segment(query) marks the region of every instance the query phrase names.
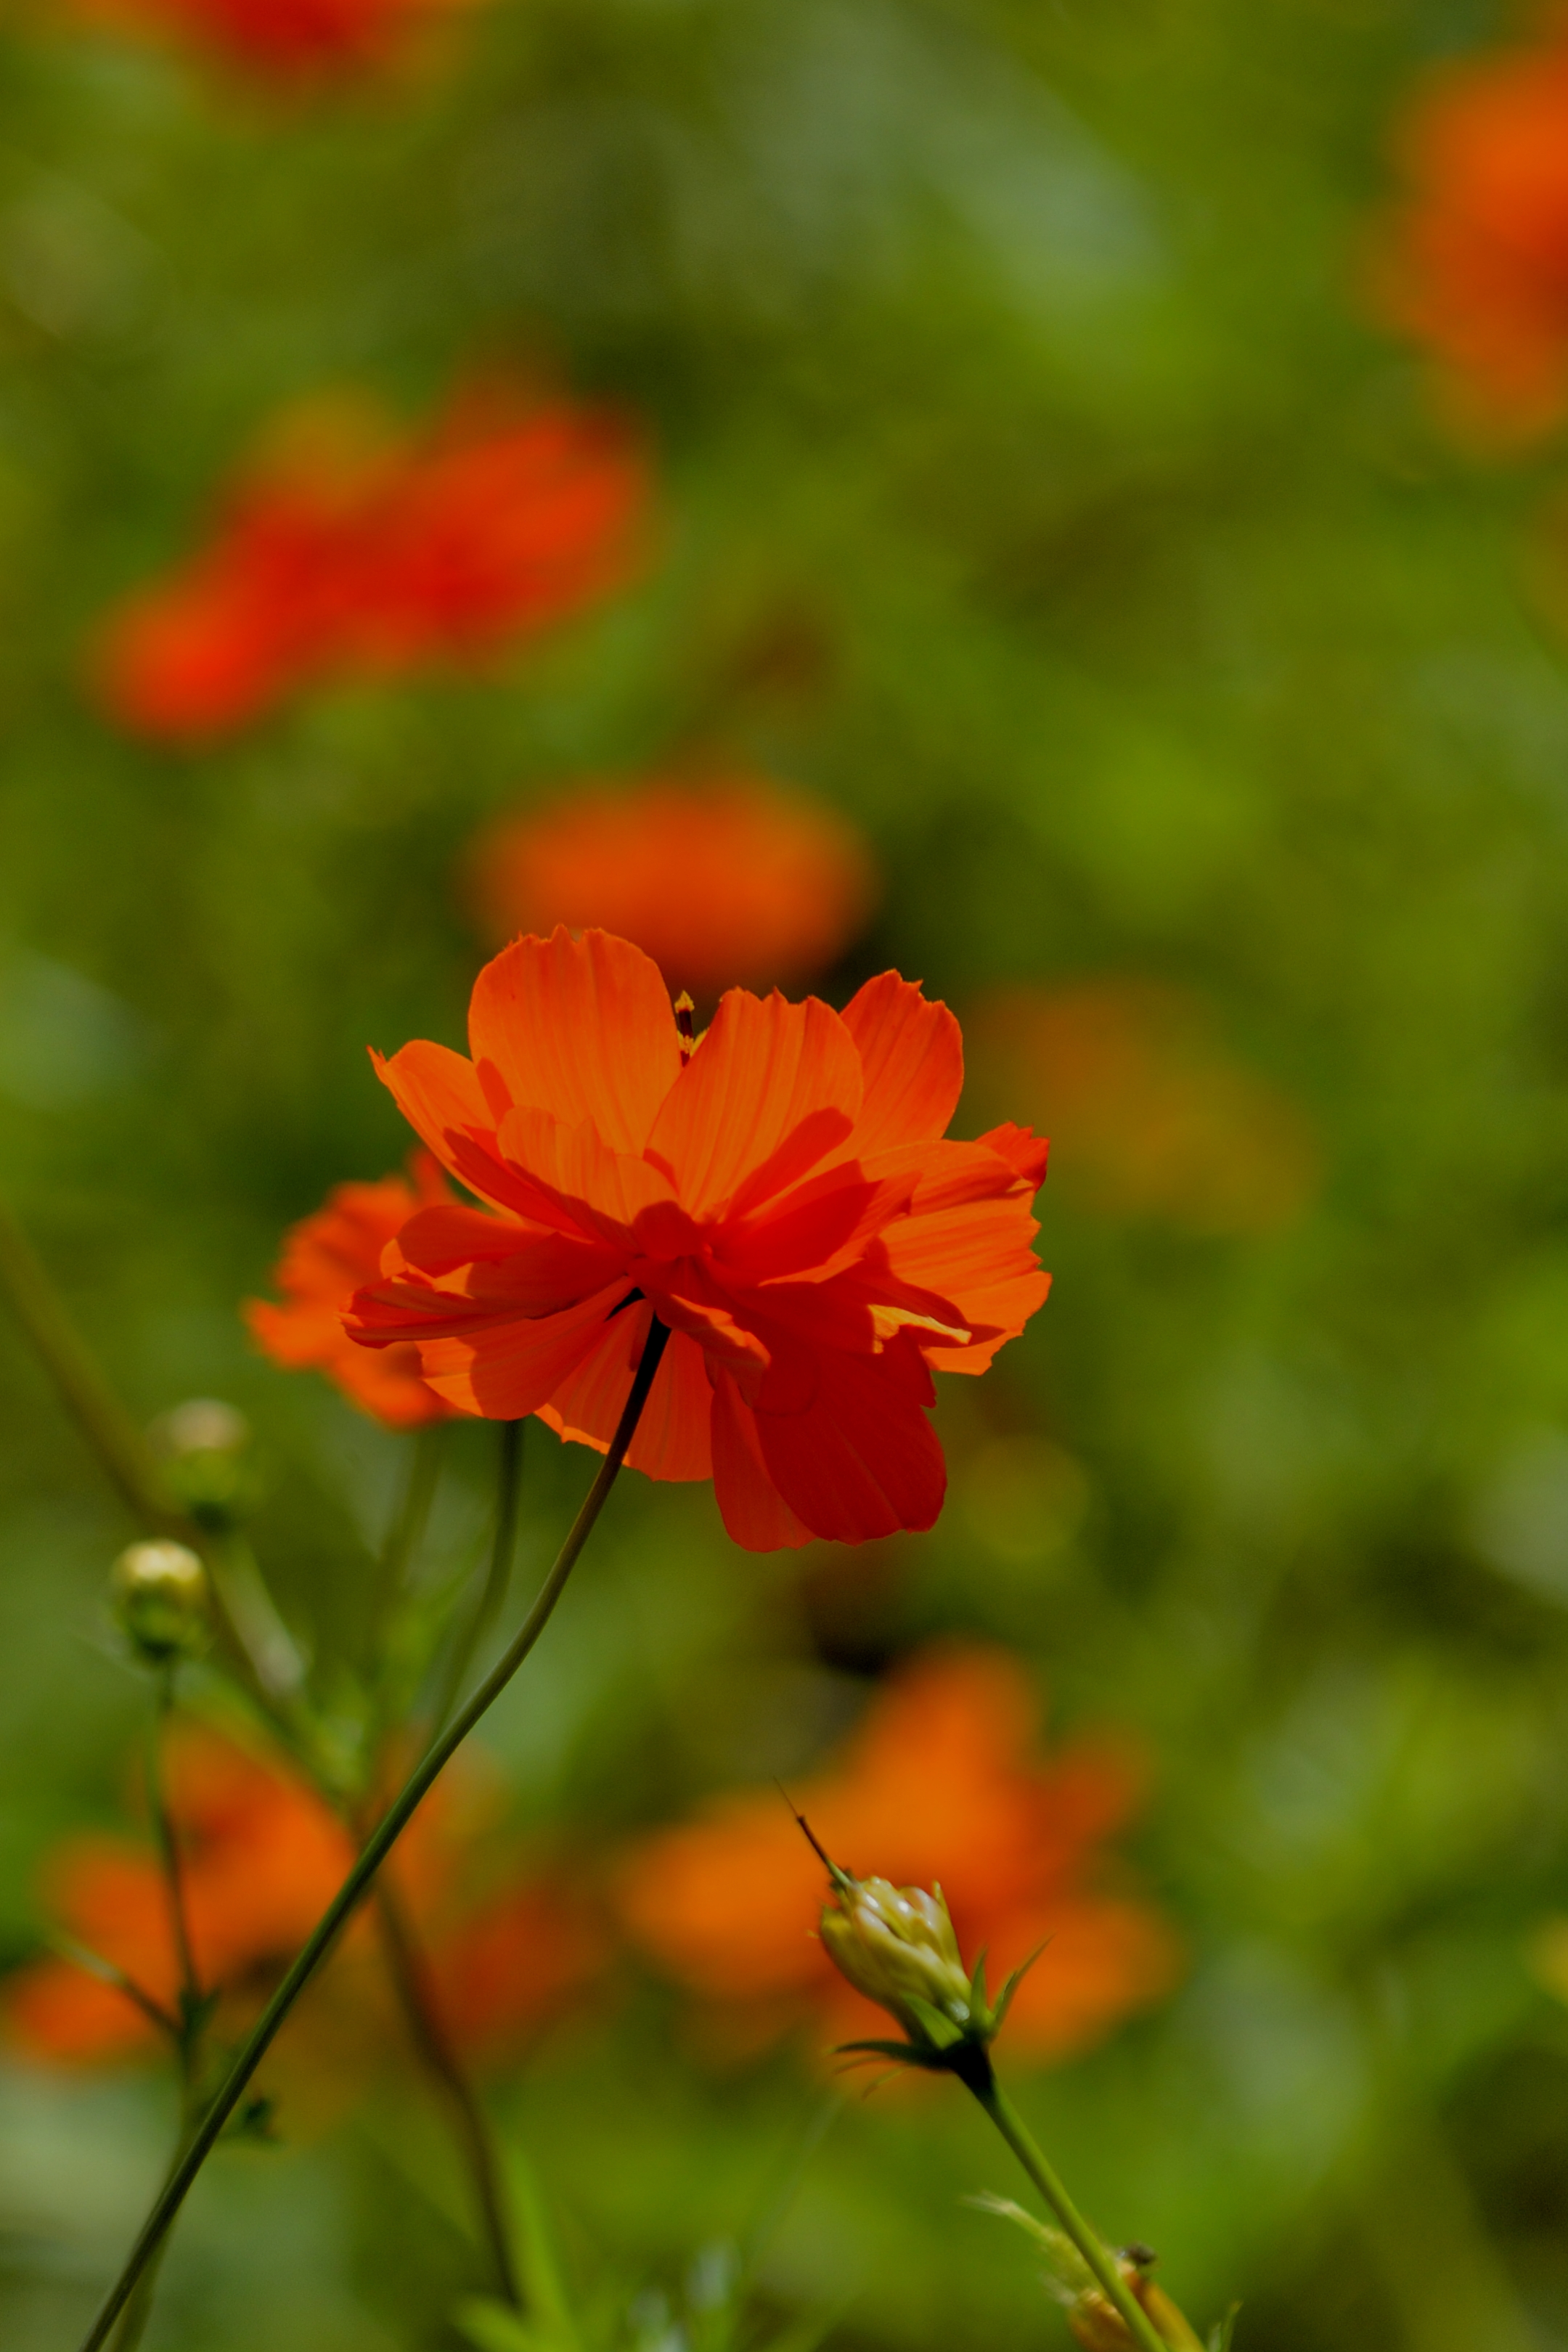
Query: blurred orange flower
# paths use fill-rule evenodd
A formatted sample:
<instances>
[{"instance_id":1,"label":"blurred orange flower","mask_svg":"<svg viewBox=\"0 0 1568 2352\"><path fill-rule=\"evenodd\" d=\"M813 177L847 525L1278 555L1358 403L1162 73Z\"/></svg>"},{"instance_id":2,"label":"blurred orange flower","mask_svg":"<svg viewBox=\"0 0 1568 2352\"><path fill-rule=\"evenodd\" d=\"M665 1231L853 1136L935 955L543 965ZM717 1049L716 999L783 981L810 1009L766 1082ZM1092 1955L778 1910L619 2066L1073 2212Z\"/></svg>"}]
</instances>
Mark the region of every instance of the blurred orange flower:
<instances>
[{"instance_id":1,"label":"blurred orange flower","mask_svg":"<svg viewBox=\"0 0 1568 2352\"><path fill-rule=\"evenodd\" d=\"M1154 1908L1115 1887L1103 1846L1137 1806L1142 1775L1121 1748L1079 1744L1043 1765L1033 1755L1038 1709L1031 1679L1014 1657L987 1648L954 1647L928 1652L907 1663L879 1692L837 1766L789 1793L827 1850L851 1872L943 1891L967 1964L984 1948L993 1989L1040 1944L1047 1948L1020 1987L1005 2031L1014 2053L1048 2060L1085 2047L1171 1987L1179 1962L1174 1934ZM833 1968L814 1932L825 1896L824 1873L774 1789L721 1797L693 1823L654 1833L629 1855L618 1876L619 1910L633 1937L699 2000L730 2047L757 2046L804 2021L833 2042L886 2031L885 2021Z\"/></svg>"},{"instance_id":2,"label":"blurred orange flower","mask_svg":"<svg viewBox=\"0 0 1568 2352\"><path fill-rule=\"evenodd\" d=\"M210 543L168 577L133 593L105 623L93 657L100 693L110 713L130 730L163 740L201 742L232 731L320 679L395 675L441 664L473 663L578 612L623 583L633 569L647 492L647 464L626 428L602 414L531 401L496 383L461 394L421 439L400 437L347 402L323 403L287 420L226 496L223 520Z\"/></svg>"},{"instance_id":3,"label":"blurred orange flower","mask_svg":"<svg viewBox=\"0 0 1568 2352\"><path fill-rule=\"evenodd\" d=\"M1290 1097L1228 1055L1201 1002L1176 987L1140 979L1110 978L1048 991L1020 989L996 992L967 1017L973 1057L983 1082L1053 1129L1056 1176L1076 1204L1108 1216L1156 1218L1197 1234L1258 1234L1287 1223L1305 1208L1320 1181L1320 1154L1309 1123Z\"/></svg>"},{"instance_id":4,"label":"blurred orange flower","mask_svg":"<svg viewBox=\"0 0 1568 2352\"><path fill-rule=\"evenodd\" d=\"M404 41L428 20L447 13L465 0L77 0L79 13L92 21L134 33L186 39L240 68L278 82L293 83L381 66L397 55Z\"/></svg>"},{"instance_id":5,"label":"blurred orange flower","mask_svg":"<svg viewBox=\"0 0 1568 2352\"><path fill-rule=\"evenodd\" d=\"M1568 408L1568 26L1560 8L1551 11L1538 45L1452 64L1428 77L1406 106L1397 131L1397 149L1410 189L1373 258L1373 298L1387 320L1424 342L1438 364L1450 406L1458 421L1505 436L1528 436L1559 425Z\"/></svg>"},{"instance_id":6,"label":"blurred orange flower","mask_svg":"<svg viewBox=\"0 0 1568 2352\"><path fill-rule=\"evenodd\" d=\"M829 968L860 929L876 898L874 871L867 847L851 824L835 814L750 777L722 777L705 782L658 780L631 788L584 788L544 809L514 812L485 830L469 854L472 895L487 933L498 942L521 933L600 927L645 949L673 985L705 998L733 983L791 982Z\"/></svg>"},{"instance_id":7,"label":"blurred orange flower","mask_svg":"<svg viewBox=\"0 0 1568 2352\"><path fill-rule=\"evenodd\" d=\"M322 1206L288 1230L273 1279L284 1301L246 1300L241 1310L255 1340L273 1362L287 1370L311 1369L323 1372L352 1402L389 1427L405 1430L447 1415L453 1410L421 1378L417 1349L410 1344L374 1352L353 1343L344 1328L343 1316L357 1290L380 1277L384 1251L418 1208L452 1201L453 1197L432 1155L418 1151L410 1158L410 1180L393 1174L375 1182L346 1182L334 1188Z\"/></svg>"},{"instance_id":8,"label":"blurred orange flower","mask_svg":"<svg viewBox=\"0 0 1568 2352\"><path fill-rule=\"evenodd\" d=\"M1033 1253L1032 1199L1045 1175L1046 1145L1008 1123L971 1143L946 1138L963 1082L962 1038L952 1014L889 971L866 983L844 1011L730 990L701 1039L680 1027L658 967L635 946L594 929L574 941L563 927L551 940L520 939L481 971L469 1004L470 1060L421 1040L377 1066L406 1118L456 1176L496 1211L433 1206L410 1220L386 1255L384 1279L358 1294L350 1328L369 1347L417 1341L424 1378L455 1406L493 1419L539 1414L565 1437L606 1450L656 1313L672 1332L626 1459L655 1478L712 1479L727 1528L752 1550L801 1544L814 1535L851 1542L934 1523L946 1492L943 1454L928 1418L935 1369L978 1374L1044 1301L1049 1283Z\"/></svg>"},{"instance_id":9,"label":"blurred orange flower","mask_svg":"<svg viewBox=\"0 0 1568 2352\"><path fill-rule=\"evenodd\" d=\"M286 1772L202 1727L184 1724L168 1744L169 1807L180 1837L184 1898L199 1978L237 2015L258 2009L337 1890L354 1851L346 1830L315 1794ZM421 1810L390 1867L422 1916L435 1915L426 1977L447 2025L462 2044L497 2055L554 2012L603 1963L603 1934L579 1897L552 1880L511 1877L478 1903L468 1898L469 1824L448 1796ZM71 1937L121 1970L168 2009L177 2003L178 1974L164 1878L151 1845L101 1834L66 1840L46 1870L45 1906ZM16 1971L5 1987L4 2011L10 2039L36 2056L89 2063L139 2053L156 2043L156 2029L124 1992L66 1958L43 1958ZM368 1960L373 1938L363 1916L349 1932L344 1950L357 1967Z\"/></svg>"}]
</instances>

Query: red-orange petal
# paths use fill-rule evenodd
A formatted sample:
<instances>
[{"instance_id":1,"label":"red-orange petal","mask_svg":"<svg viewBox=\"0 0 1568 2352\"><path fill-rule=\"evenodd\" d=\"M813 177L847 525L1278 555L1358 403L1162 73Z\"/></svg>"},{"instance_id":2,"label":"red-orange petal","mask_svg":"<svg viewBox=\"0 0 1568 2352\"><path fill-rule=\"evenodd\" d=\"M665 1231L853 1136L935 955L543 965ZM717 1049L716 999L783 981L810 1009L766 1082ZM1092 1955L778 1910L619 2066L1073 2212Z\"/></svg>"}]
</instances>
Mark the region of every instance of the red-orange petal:
<instances>
[{"instance_id":1,"label":"red-orange petal","mask_svg":"<svg viewBox=\"0 0 1568 2352\"><path fill-rule=\"evenodd\" d=\"M457 1409L491 1419L520 1418L537 1412L600 1341L606 1318L626 1291L620 1280L558 1313L531 1319L514 1315L479 1325L470 1331L420 1342L421 1368L426 1382Z\"/></svg>"},{"instance_id":2,"label":"red-orange petal","mask_svg":"<svg viewBox=\"0 0 1568 2352\"><path fill-rule=\"evenodd\" d=\"M640 1155L664 1100L681 1073L680 1046L670 1002L658 966L635 945L594 929L576 940L561 926L548 941L528 937L514 942L483 968L474 987L469 1013L469 1043L476 1065L489 1062L499 1075L512 1106L547 1112L572 1128L589 1121L610 1150Z\"/></svg>"},{"instance_id":3,"label":"red-orange petal","mask_svg":"<svg viewBox=\"0 0 1568 2352\"><path fill-rule=\"evenodd\" d=\"M372 1050L373 1066L410 1124L441 1162L480 1195L510 1208L513 1190L491 1147L495 1118L473 1064L450 1049L426 1040L416 1040L387 1059Z\"/></svg>"},{"instance_id":4,"label":"red-orange petal","mask_svg":"<svg viewBox=\"0 0 1568 2352\"><path fill-rule=\"evenodd\" d=\"M759 1410L756 1419L763 1462L787 1505L811 1531L823 1538L855 1543L933 1525L945 1496L946 1475L942 1450L921 1399L929 1383L912 1344L900 1337L874 1357L823 1349L816 1357L816 1396L806 1410L786 1413Z\"/></svg>"},{"instance_id":5,"label":"red-orange petal","mask_svg":"<svg viewBox=\"0 0 1568 2352\"><path fill-rule=\"evenodd\" d=\"M715 1496L727 1530L737 1545L759 1552L802 1546L812 1539L813 1530L799 1518L783 1496L763 1460L756 1418L730 1373L721 1370L714 1383L711 1419L711 1439Z\"/></svg>"},{"instance_id":6,"label":"red-orange petal","mask_svg":"<svg viewBox=\"0 0 1568 2352\"><path fill-rule=\"evenodd\" d=\"M867 1152L942 1137L956 1109L963 1081L963 1045L958 1022L944 1003L925 1000L919 986L889 971L865 983L845 1009L843 1018L859 1051L864 1072L864 1100L854 1139L857 1151Z\"/></svg>"},{"instance_id":7,"label":"red-orange petal","mask_svg":"<svg viewBox=\"0 0 1568 2352\"><path fill-rule=\"evenodd\" d=\"M858 1054L840 1017L816 998L792 1004L776 992L764 999L733 989L724 995L711 1027L670 1091L647 1140L647 1157L670 1174L686 1211L700 1219L731 1203L739 1215L759 1205L770 1190L798 1182L819 1159L848 1135L860 1108L863 1087Z\"/></svg>"},{"instance_id":8,"label":"red-orange petal","mask_svg":"<svg viewBox=\"0 0 1568 2352\"><path fill-rule=\"evenodd\" d=\"M711 1391L700 1347L679 1330L670 1337L626 1458L628 1465L657 1480L700 1481L712 1475L710 1427ZM539 1415L563 1437L605 1452L623 1412L654 1312L645 1301L615 1317L602 1339L539 1410Z\"/></svg>"}]
</instances>

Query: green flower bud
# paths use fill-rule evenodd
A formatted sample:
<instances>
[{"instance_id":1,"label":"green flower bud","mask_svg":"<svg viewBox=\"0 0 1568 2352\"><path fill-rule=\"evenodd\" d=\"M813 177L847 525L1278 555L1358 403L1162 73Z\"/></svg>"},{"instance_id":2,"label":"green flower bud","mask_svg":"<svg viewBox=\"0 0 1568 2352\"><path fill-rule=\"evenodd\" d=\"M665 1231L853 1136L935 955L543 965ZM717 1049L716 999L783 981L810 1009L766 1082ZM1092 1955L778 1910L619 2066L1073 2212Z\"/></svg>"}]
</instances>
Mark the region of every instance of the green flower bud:
<instances>
[{"instance_id":1,"label":"green flower bud","mask_svg":"<svg viewBox=\"0 0 1568 2352\"><path fill-rule=\"evenodd\" d=\"M928 2042L932 2037L921 2006L962 2032L971 2023L971 1982L960 1958L954 1931L940 1887L931 1892L916 1887L898 1888L884 1879L856 1880L842 1873L835 1881L835 1898L821 1914L821 1937L832 1960L851 1984L893 2015L915 2042Z\"/></svg>"},{"instance_id":2,"label":"green flower bud","mask_svg":"<svg viewBox=\"0 0 1568 2352\"><path fill-rule=\"evenodd\" d=\"M197 1554L177 1542L160 1540L135 1543L120 1554L111 1570L110 1588L117 1622L143 1660L158 1665L201 1654L210 1638L208 1582L205 1570Z\"/></svg>"},{"instance_id":3,"label":"green flower bud","mask_svg":"<svg viewBox=\"0 0 1568 2352\"><path fill-rule=\"evenodd\" d=\"M203 1526L223 1531L249 1516L257 1505L258 1483L248 1422L237 1409L221 1400L196 1398L179 1404L153 1423L148 1435L163 1463L166 1484L187 1513Z\"/></svg>"}]
</instances>

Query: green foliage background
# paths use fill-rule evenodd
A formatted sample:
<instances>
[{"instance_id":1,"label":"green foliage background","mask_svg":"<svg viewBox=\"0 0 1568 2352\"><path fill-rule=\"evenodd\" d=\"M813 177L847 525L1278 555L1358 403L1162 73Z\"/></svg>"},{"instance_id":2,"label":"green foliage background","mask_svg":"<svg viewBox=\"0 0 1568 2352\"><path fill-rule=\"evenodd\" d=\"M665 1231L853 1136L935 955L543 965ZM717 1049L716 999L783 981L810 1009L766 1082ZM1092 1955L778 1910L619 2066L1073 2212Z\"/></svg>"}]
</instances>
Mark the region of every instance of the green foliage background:
<instances>
[{"instance_id":1,"label":"green foliage background","mask_svg":"<svg viewBox=\"0 0 1568 2352\"><path fill-rule=\"evenodd\" d=\"M906 1541L868 1622L821 1605L830 1568L734 1552L705 1493L626 1485L579 1589L492 1727L521 1817L601 1838L734 1780L801 1769L854 1713L875 1664L932 1629L995 1633L1037 1661L1058 1724L1129 1722L1157 1759L1142 1864L1191 1951L1175 1999L1085 2061L1023 2084L1029 2115L1106 2230L1159 2246L1171 2289L1206 2322L1240 2296L1244 2352L1514 2352L1568 2341L1568 2015L1531 1974L1530 1939L1568 1894L1568 668L1522 597L1522 545L1554 460L1479 467L1444 447L1413 362L1359 320L1354 291L1391 110L1425 62L1498 35L1495 12L1451 0L494 0L428 79L279 105L175 58L23 21L0 37L0 1179L139 1417L195 1393L231 1396L254 1418L272 1475L262 1539L329 1661L396 1476L393 1441L249 1355L233 1306L264 1282L279 1231L336 1181L394 1165L405 1141L363 1048L459 1034L477 950L447 878L478 821L521 794L718 750L810 787L868 829L889 879L880 921L827 993L890 961L963 1009L991 983L1135 971L1201 991L1236 1050L1308 1108L1326 1159L1317 1206L1267 1241L1205 1240L1044 1200L1053 1302L983 1390L944 1408L955 1491L936 1532ZM81 643L104 604L189 544L208 490L279 403L332 381L366 383L412 415L485 352L531 359L646 418L661 467L661 551L644 585L495 679L321 695L214 753L173 756L117 737L83 694ZM181 2233L149 2344L160 2352L366 2352L454 2346L450 2312L480 2278L437 2121L395 2073L365 2112L215 2164ZM820 2090L792 2058L717 2074L684 2055L647 1987L494 2092L579 2283L652 2352L692 2261L745 2231L809 2133ZM13 1332L0 1343L0 1937L18 1958L35 1944L37 1859L65 1830L116 1818L143 1696L100 1635L101 1577L129 1529ZM823 2313L845 2347L1066 2343L1022 2242L958 2199L1016 2184L960 2096L850 2106L817 2145L760 2269L761 2326ZM163 2159L164 2095L141 2077L58 2078L10 2063L0 2073L0 2336L18 2352L73 2343ZM1054 1521L1047 1486L1000 1517L979 1466L996 1431L1065 1448L1088 1478L1088 1511ZM545 1558L584 1475L543 1432L531 1445L524 1573ZM483 1521L488 1433L465 1431L437 1538L457 1561Z\"/></svg>"}]
</instances>

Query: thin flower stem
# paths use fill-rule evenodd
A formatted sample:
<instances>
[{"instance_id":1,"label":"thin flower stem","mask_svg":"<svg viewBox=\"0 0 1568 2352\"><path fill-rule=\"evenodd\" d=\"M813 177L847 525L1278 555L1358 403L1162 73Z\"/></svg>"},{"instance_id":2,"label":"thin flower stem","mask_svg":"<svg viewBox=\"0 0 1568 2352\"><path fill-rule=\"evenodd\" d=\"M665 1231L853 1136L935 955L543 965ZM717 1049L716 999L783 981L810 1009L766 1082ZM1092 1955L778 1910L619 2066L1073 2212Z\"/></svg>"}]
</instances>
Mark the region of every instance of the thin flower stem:
<instances>
[{"instance_id":1,"label":"thin flower stem","mask_svg":"<svg viewBox=\"0 0 1568 2352\"><path fill-rule=\"evenodd\" d=\"M175 1664L171 1659L159 1672L155 1713L149 1744L148 1801L167 1893L170 1920L180 1974L182 2019L181 2049L183 2072L189 2077L194 2058L194 2021L199 2014L202 1991L195 1958L177 1828L169 1805L164 1769L164 1749L174 1703Z\"/></svg>"},{"instance_id":2,"label":"thin flower stem","mask_svg":"<svg viewBox=\"0 0 1568 2352\"><path fill-rule=\"evenodd\" d=\"M47 1948L122 1994L152 2024L175 2042L180 2039L180 2021L123 1969L76 1938L57 1931L46 1937Z\"/></svg>"},{"instance_id":3,"label":"thin flower stem","mask_svg":"<svg viewBox=\"0 0 1568 2352\"><path fill-rule=\"evenodd\" d=\"M412 1442L405 1486L381 1555L370 1612L368 1633L373 1654L390 1613L401 1593L412 1561L424 1538L440 1477L449 1425L444 1419L423 1423Z\"/></svg>"},{"instance_id":4,"label":"thin flower stem","mask_svg":"<svg viewBox=\"0 0 1568 2352\"><path fill-rule=\"evenodd\" d=\"M1073 2202L1066 2188L989 2070L985 2080L965 2078L975 2097L1010 2147L1063 2231L1076 2247L1142 2352L1173 2352L1123 2278L1119 2263Z\"/></svg>"},{"instance_id":5,"label":"thin flower stem","mask_svg":"<svg viewBox=\"0 0 1568 2352\"><path fill-rule=\"evenodd\" d=\"M446 2095L474 2180L484 2233L501 2296L513 2307L522 2307L500 2173L488 2123L476 2091L468 2080L441 2016L412 1924L386 1877L377 1880L376 1895L383 1942L392 1978L420 2059Z\"/></svg>"},{"instance_id":6,"label":"thin flower stem","mask_svg":"<svg viewBox=\"0 0 1568 2352\"><path fill-rule=\"evenodd\" d=\"M166 1493L135 1424L108 1386L19 1223L5 1203L0 1202L0 1287L71 1416L132 1516L147 1532L180 1540L203 1558L211 1572L222 1643L252 1694L274 1716L279 1689L268 1666L282 1667L281 1649L274 1661L258 1656L252 1643L256 1629L240 1622L259 1576L251 1560L248 1578L239 1570L240 1594L235 1595L226 1549L221 1540L178 1507ZM269 1627L289 1638L264 1592Z\"/></svg>"},{"instance_id":7,"label":"thin flower stem","mask_svg":"<svg viewBox=\"0 0 1568 2352\"><path fill-rule=\"evenodd\" d=\"M437 1738L387 1810L234 2062L187 2149L153 2208L83 2344L80 2352L99 2352L147 2263L163 2241L192 2185L294 2002L366 1894L375 1874L443 1768L511 1679L540 1637L604 1507L629 1447L669 1336L656 1317L650 1328L618 1426L594 1483L523 1625L504 1654L447 1728Z\"/></svg>"},{"instance_id":8,"label":"thin flower stem","mask_svg":"<svg viewBox=\"0 0 1568 2352\"><path fill-rule=\"evenodd\" d=\"M190 1523L161 1491L156 1473L136 1428L104 1381L26 1235L9 1209L0 1202L0 1287L67 1406L132 1515L154 1532L191 1541Z\"/></svg>"},{"instance_id":9,"label":"thin flower stem","mask_svg":"<svg viewBox=\"0 0 1568 2352\"><path fill-rule=\"evenodd\" d=\"M462 1687L478 1650L504 1601L511 1570L520 1504L524 1423L519 1419L501 1423L497 1517L489 1563L481 1588L466 1624L459 1632L443 1674L430 1724L431 1736L437 1735L461 1696Z\"/></svg>"}]
</instances>

